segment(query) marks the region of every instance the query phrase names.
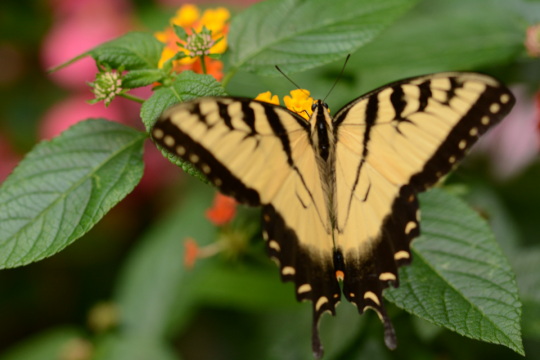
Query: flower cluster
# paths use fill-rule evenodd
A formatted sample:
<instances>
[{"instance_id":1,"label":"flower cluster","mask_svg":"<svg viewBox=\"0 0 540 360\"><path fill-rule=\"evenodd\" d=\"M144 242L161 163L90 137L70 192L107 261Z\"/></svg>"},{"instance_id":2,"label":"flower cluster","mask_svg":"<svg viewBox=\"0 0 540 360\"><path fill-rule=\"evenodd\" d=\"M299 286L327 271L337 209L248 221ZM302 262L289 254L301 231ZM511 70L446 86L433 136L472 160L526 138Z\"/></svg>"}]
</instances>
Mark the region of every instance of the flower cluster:
<instances>
[{"instance_id":1,"label":"flower cluster","mask_svg":"<svg viewBox=\"0 0 540 360\"><path fill-rule=\"evenodd\" d=\"M104 101L105 106L107 107L117 95L121 94L123 90L122 87L122 75L123 69L122 67L115 71L107 67L108 68L103 69L100 67L94 82L88 83L92 88L92 92L93 92L96 98L88 102L92 104L96 103L100 101Z\"/></svg>"},{"instance_id":2,"label":"flower cluster","mask_svg":"<svg viewBox=\"0 0 540 360\"><path fill-rule=\"evenodd\" d=\"M237 236L230 236L234 233L230 232L226 234L222 234L221 240L201 248L193 238L186 238L184 241L184 264L186 268L191 269L193 268L197 259L209 257L227 249L231 250L231 246ZM235 199L217 192L212 207L206 211L206 216L215 226L224 226L230 223L235 218L237 203Z\"/></svg>"},{"instance_id":3,"label":"flower cluster","mask_svg":"<svg viewBox=\"0 0 540 360\"><path fill-rule=\"evenodd\" d=\"M307 120L309 120L313 112L312 107L314 100L310 95L310 91L303 89L298 89L290 92L291 96L285 96L284 99L285 106L290 110L296 113L301 116ZM270 91L260 94L254 99L259 101L271 103L275 105L280 105L279 99L277 95L271 95Z\"/></svg>"},{"instance_id":4,"label":"flower cluster","mask_svg":"<svg viewBox=\"0 0 540 360\"><path fill-rule=\"evenodd\" d=\"M204 27L200 33L194 33L186 38L187 43L185 49L189 51L188 54L189 57L194 58L198 56L206 55L210 55L210 49L214 46L216 42L212 39L210 31Z\"/></svg>"},{"instance_id":5,"label":"flower cluster","mask_svg":"<svg viewBox=\"0 0 540 360\"><path fill-rule=\"evenodd\" d=\"M199 9L195 5L187 4L182 6L171 20L171 24L164 31L154 33L155 37L165 45L159 63L161 69L170 59L172 63L172 70L178 73L188 69L198 73L207 73L213 76L219 81L223 76L223 63L212 55L223 54L227 48L226 35L228 31L228 21L230 17L229 11L225 8L207 9L201 14Z\"/></svg>"}]
</instances>

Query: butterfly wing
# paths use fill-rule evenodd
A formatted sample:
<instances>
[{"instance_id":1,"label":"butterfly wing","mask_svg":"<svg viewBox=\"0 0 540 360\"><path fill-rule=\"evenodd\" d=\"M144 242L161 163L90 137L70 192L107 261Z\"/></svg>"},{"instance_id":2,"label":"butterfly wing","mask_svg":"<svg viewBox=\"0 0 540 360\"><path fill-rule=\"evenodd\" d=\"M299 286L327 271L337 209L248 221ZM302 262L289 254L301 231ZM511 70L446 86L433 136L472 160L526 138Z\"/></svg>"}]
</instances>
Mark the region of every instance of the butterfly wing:
<instances>
[{"instance_id":1,"label":"butterfly wing","mask_svg":"<svg viewBox=\"0 0 540 360\"><path fill-rule=\"evenodd\" d=\"M393 329L385 310L381 291L389 285L398 286L398 266L411 263L410 242L419 235L420 216L416 194L430 187L451 170L481 134L504 117L513 106L515 99L508 89L491 77L473 73L440 73L403 80L377 89L351 102L338 112L334 119L334 131L337 137L335 173L336 179L336 245L343 253L345 265L344 296L357 306L361 314L367 306L376 310L385 326L385 342L390 349L397 345Z\"/></svg>"},{"instance_id":2,"label":"butterfly wing","mask_svg":"<svg viewBox=\"0 0 540 360\"><path fill-rule=\"evenodd\" d=\"M334 308L340 297L340 288L334 276L332 258L333 250L332 233L327 202L309 133L309 125L303 118L279 106L242 98L204 98L177 105L167 110L153 127L152 138L170 152L192 163L199 169L224 193L234 197L239 202L253 206L263 205L262 226L267 252L279 264L282 281L295 281L297 299L313 301L315 326L321 314L326 311L334 312Z\"/></svg>"}]
</instances>

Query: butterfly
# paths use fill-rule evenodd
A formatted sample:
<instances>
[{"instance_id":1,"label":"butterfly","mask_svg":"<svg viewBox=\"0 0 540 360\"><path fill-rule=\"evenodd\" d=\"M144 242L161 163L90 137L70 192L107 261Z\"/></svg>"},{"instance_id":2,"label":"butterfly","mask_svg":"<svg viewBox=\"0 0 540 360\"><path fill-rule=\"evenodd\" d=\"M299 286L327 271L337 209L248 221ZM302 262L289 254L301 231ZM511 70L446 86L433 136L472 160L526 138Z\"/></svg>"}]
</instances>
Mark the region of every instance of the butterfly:
<instances>
[{"instance_id":1,"label":"butterfly","mask_svg":"<svg viewBox=\"0 0 540 360\"><path fill-rule=\"evenodd\" d=\"M420 234L420 213L417 194L434 185L460 161L482 133L502 119L513 107L516 99L507 88L492 77L476 73L446 72L410 78L383 86L351 101L332 117L323 101L314 101L309 122L298 114L276 105L240 97L208 97L181 103L166 110L153 126L151 136L157 144L195 166L224 193L247 205L262 207L262 233L269 256L278 263L282 281L294 281L297 301L311 301L313 309L312 346L314 358L322 358L323 350L318 333L319 318L326 311L334 315L342 295L362 313L369 308L376 312L384 325L384 338L388 348L395 349L397 345L395 332L384 305L382 291L390 285L399 287L398 268L411 263L410 242Z\"/></svg>"}]
</instances>

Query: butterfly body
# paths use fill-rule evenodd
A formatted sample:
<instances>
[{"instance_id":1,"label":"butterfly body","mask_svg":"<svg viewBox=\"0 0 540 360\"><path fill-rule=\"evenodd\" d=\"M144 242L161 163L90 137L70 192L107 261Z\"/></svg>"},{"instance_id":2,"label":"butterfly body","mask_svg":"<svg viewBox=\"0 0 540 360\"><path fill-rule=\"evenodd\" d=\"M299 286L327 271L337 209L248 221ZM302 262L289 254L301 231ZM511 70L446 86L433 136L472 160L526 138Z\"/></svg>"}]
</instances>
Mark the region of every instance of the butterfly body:
<instances>
[{"instance_id":1,"label":"butterfly body","mask_svg":"<svg viewBox=\"0 0 540 360\"><path fill-rule=\"evenodd\" d=\"M452 169L479 136L509 112L515 101L508 89L491 77L473 73L441 73L402 80L377 89L352 101L331 117L325 103L316 101L309 121L283 107L244 98L203 98L176 105L165 112L152 129L152 139L168 151L194 164L223 192L248 205L262 207L263 236L269 256L278 263L282 281L294 281L297 301L312 301L314 319L312 343L314 356L319 359L323 353L317 330L320 317L325 311L334 314L342 294L363 313L367 307L375 310L384 324L386 345L393 350L397 345L396 337L385 308L381 292L390 285L399 287L398 268L411 262L410 242L420 234L420 215L417 194L431 186Z\"/></svg>"}]
</instances>

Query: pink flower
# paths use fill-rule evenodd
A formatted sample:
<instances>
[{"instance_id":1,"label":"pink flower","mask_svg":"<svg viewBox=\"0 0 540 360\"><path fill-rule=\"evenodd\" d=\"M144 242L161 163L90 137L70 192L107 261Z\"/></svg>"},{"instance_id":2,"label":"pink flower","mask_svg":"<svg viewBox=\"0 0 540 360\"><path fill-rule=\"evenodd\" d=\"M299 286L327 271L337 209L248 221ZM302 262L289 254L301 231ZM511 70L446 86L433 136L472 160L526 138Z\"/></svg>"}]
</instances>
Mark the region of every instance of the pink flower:
<instances>
[{"instance_id":1,"label":"pink flower","mask_svg":"<svg viewBox=\"0 0 540 360\"><path fill-rule=\"evenodd\" d=\"M474 148L476 152L484 152L489 156L494 176L500 180L505 180L517 175L521 172L532 162L537 158L540 150L540 135L539 131L540 119L540 108L538 97L530 98L523 87L516 86L511 89L516 98L516 104L508 116L498 125L487 133L478 143Z\"/></svg>"},{"instance_id":2,"label":"pink flower","mask_svg":"<svg viewBox=\"0 0 540 360\"><path fill-rule=\"evenodd\" d=\"M64 0L55 2L59 8L60 19L54 23L52 27L45 37L42 46L42 60L44 68L48 69L59 65L91 49L96 46L120 36L126 32L132 27L128 17L128 11L120 11L121 7L117 4L124 1L96 0L80 0L73 2ZM69 89L82 89L87 87L86 82L94 80L94 76L97 71L94 60L87 57L50 75L52 80L59 85Z\"/></svg>"},{"instance_id":3,"label":"pink flower","mask_svg":"<svg viewBox=\"0 0 540 360\"><path fill-rule=\"evenodd\" d=\"M90 95L74 95L52 106L43 117L39 129L39 135L40 139L50 139L75 124L83 120L90 118L95 118L102 117L114 121L125 123L126 121L122 107L118 102L114 102L106 109L102 104L90 105L85 102L93 97Z\"/></svg>"}]
</instances>

